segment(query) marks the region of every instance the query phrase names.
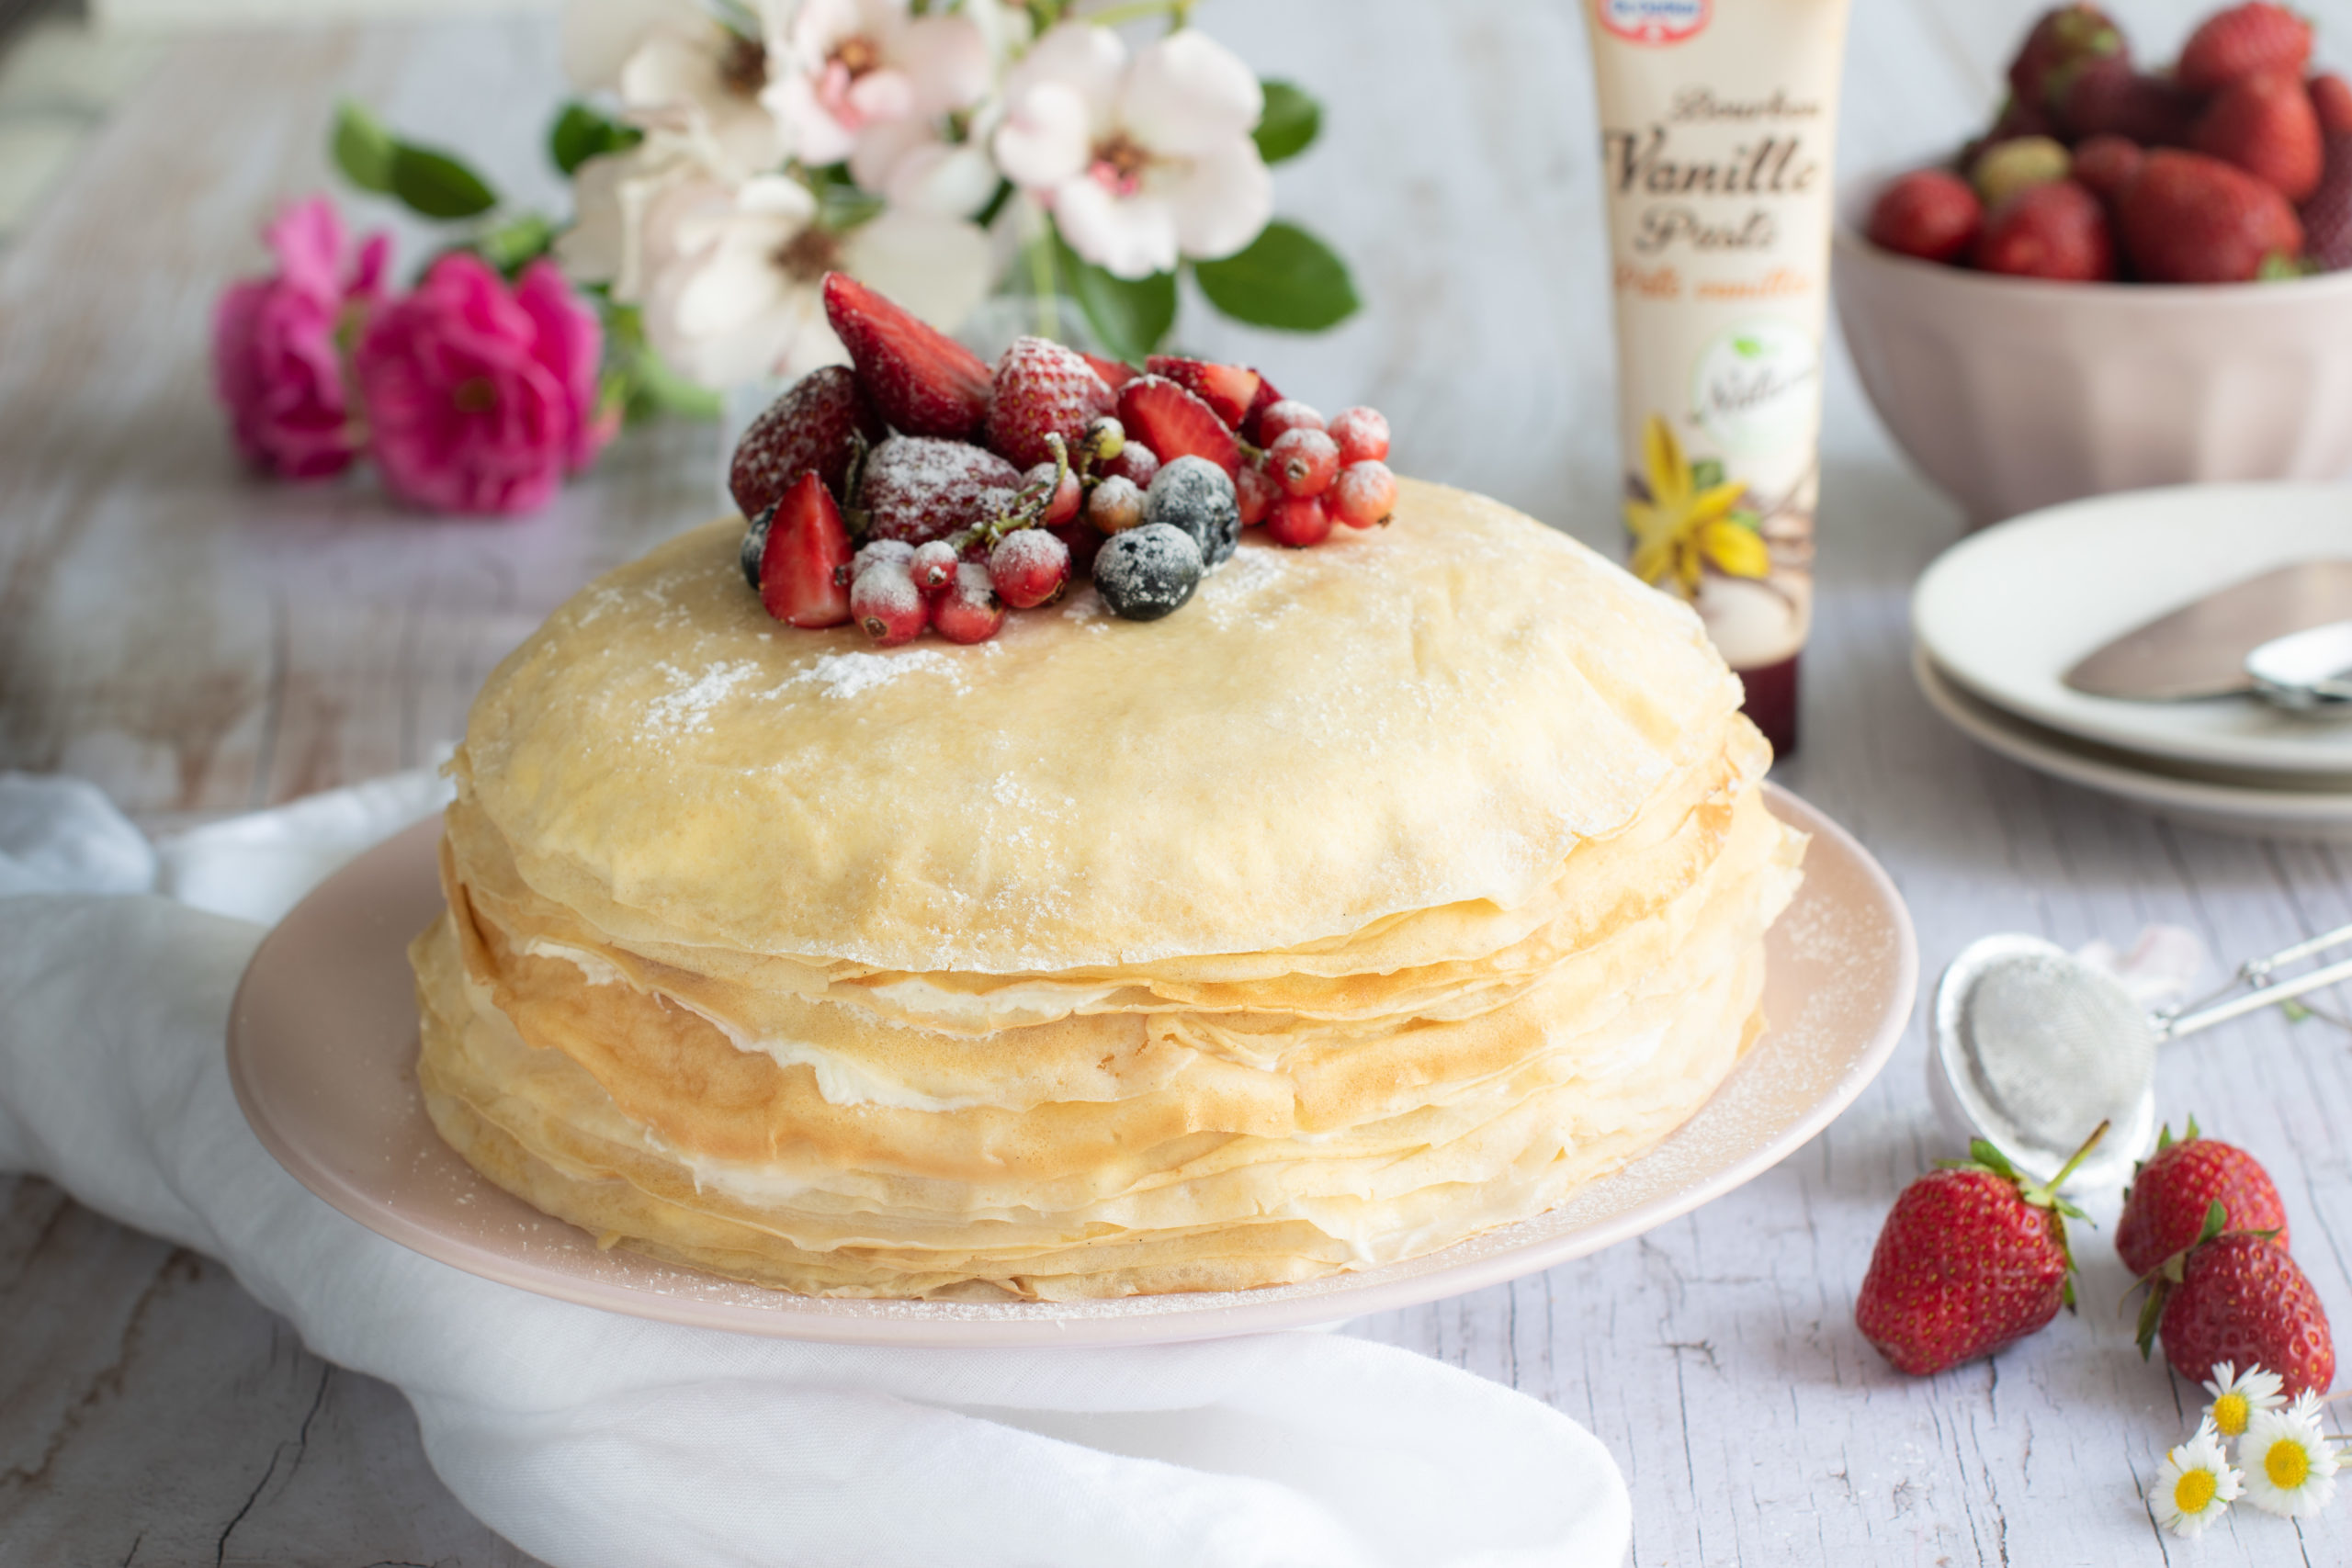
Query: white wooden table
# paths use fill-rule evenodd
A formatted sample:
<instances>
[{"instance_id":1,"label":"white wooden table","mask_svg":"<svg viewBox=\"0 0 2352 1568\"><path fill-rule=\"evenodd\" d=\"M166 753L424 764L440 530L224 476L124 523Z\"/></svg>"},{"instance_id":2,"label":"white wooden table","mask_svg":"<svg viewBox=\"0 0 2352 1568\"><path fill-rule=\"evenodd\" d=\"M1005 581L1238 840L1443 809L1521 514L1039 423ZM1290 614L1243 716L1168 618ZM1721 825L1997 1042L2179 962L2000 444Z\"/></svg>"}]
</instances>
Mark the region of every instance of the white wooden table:
<instances>
[{"instance_id":1,"label":"white wooden table","mask_svg":"<svg viewBox=\"0 0 2352 1568\"><path fill-rule=\"evenodd\" d=\"M502 527L438 524L390 513L368 486L268 489L238 477L205 389L206 310L222 279L259 263L253 231L276 200L324 186L321 134L334 98L355 94L405 130L481 152L506 186L545 190L537 135L558 85L543 17L175 41L0 256L0 766L83 773L155 823L257 805L418 761L453 735L486 667L584 579L714 509L715 435L682 425L637 434L543 517ZM1947 1148L1927 1111L1917 1027L1887 1073L1834 1128L1750 1187L1635 1242L1511 1286L1353 1325L1547 1399L1598 1432L1632 1483L1638 1564L2352 1562L2352 1499L2301 1528L2247 1515L2190 1549L2156 1535L2139 1493L2197 1398L2139 1358L2114 1307L2126 1283L2104 1239L2085 1240L2084 1314L1994 1360L1919 1382L1894 1375L1852 1329L1851 1297L1894 1192ZM1612 548L1613 419L1589 86L1577 11L1564 0L1305 0L1261 8L1227 1L1200 15L1264 67L1306 80L1330 101L1327 144L1282 174L1283 200L1356 259L1369 310L1331 339L1267 344L1194 316L1193 343L1278 367L1285 389L1327 407L1369 400L1391 413L1402 468L1483 489ZM101 1221L40 1181L0 1178L0 1564L507 1564L526 1561L462 1513L430 1472L396 1393L314 1359L217 1266ZM2171 919L2233 956L2352 919L2352 889L2337 851L2185 832L1995 761L1939 725L1909 684L1905 598L1915 573L1958 532L1958 513L1900 468L1840 363L1830 388L1820 626L1808 662L1807 743L1779 776L1847 823L1883 859L1913 906L1928 975L1977 933L2021 928L2072 944ZM2322 1025L2262 1019L2166 1054L2162 1108L2255 1149L2282 1186L2304 1267L2352 1328L2351 1048ZM1988 106L2028 0L1859 0L1843 157L1851 171L1883 166L1957 139ZM2152 55L2177 43L2189 5L2129 6ZM2352 61L2352 6L2324 0L2323 35Z\"/></svg>"}]
</instances>

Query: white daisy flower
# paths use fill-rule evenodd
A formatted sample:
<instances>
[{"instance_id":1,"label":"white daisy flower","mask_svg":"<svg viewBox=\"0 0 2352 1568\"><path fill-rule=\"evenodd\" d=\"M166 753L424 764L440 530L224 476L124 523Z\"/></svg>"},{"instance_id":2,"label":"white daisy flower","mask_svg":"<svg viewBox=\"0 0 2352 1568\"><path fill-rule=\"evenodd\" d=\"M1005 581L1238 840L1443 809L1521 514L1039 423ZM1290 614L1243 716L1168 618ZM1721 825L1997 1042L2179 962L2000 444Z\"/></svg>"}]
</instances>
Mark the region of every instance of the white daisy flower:
<instances>
[{"instance_id":1,"label":"white daisy flower","mask_svg":"<svg viewBox=\"0 0 2352 1568\"><path fill-rule=\"evenodd\" d=\"M2224 1360L2212 1366L2212 1375L2202 1386L2213 1396L2204 1414L2223 1438L2235 1438L2245 1434L2255 1413L2279 1410L2286 1403L2280 1376L2254 1364L2242 1376L2235 1372L2233 1363Z\"/></svg>"},{"instance_id":2,"label":"white daisy flower","mask_svg":"<svg viewBox=\"0 0 2352 1568\"><path fill-rule=\"evenodd\" d=\"M2150 1498L2156 1522L2177 1537L2195 1537L2227 1512L2230 1504L2244 1491L2242 1473L2229 1464L2212 1420L2204 1420L2188 1442L2168 1450Z\"/></svg>"},{"instance_id":3,"label":"white daisy flower","mask_svg":"<svg viewBox=\"0 0 2352 1568\"><path fill-rule=\"evenodd\" d=\"M2307 1392L2287 1409L2254 1413L2238 1450L2244 1465L2246 1500L2259 1509L2284 1516L2310 1517L2323 1511L2332 1497L2338 1461L2334 1444L2322 1431L2317 1399Z\"/></svg>"}]
</instances>

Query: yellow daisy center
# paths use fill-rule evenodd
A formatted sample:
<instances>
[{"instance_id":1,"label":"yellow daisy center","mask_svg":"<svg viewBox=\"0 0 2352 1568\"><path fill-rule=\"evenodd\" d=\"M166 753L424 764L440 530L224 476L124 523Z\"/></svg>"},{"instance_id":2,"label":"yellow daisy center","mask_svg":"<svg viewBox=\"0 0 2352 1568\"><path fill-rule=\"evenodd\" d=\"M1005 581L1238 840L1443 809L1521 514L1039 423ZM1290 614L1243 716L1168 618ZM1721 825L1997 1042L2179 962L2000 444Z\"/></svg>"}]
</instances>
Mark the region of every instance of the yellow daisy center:
<instances>
[{"instance_id":1,"label":"yellow daisy center","mask_svg":"<svg viewBox=\"0 0 2352 1568\"><path fill-rule=\"evenodd\" d=\"M2292 1491L2304 1483L2310 1474L2310 1459L2302 1445L2290 1439L2282 1439L2270 1445L2264 1458L2265 1472L2272 1484L2282 1491Z\"/></svg>"},{"instance_id":2,"label":"yellow daisy center","mask_svg":"<svg viewBox=\"0 0 2352 1568\"><path fill-rule=\"evenodd\" d=\"M2174 1503L2183 1515L2195 1515L2205 1509L2214 1498L2218 1487L2212 1472L2201 1468L2188 1471L2181 1475L2175 1487Z\"/></svg>"},{"instance_id":3,"label":"yellow daisy center","mask_svg":"<svg viewBox=\"0 0 2352 1568\"><path fill-rule=\"evenodd\" d=\"M2217 1396L2213 1403L2211 1416L2218 1432L2223 1436L2234 1438L2243 1434L2247 1427L2250 1416L2249 1403L2244 1394L2231 1391Z\"/></svg>"}]
</instances>

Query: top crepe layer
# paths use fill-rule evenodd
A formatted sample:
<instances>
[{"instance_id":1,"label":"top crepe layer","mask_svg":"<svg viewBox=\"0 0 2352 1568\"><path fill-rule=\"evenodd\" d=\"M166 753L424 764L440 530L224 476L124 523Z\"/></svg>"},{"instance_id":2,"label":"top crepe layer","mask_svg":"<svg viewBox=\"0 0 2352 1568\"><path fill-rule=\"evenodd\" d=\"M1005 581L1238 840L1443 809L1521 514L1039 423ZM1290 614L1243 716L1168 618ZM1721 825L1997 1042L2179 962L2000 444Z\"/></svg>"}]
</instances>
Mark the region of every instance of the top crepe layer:
<instances>
[{"instance_id":1,"label":"top crepe layer","mask_svg":"<svg viewBox=\"0 0 2352 1568\"><path fill-rule=\"evenodd\" d=\"M612 938L792 959L828 969L1027 976L1310 949L1415 912L1464 905L1499 917L1544 897L1579 845L1623 831L1656 795L1721 764L1741 693L1690 613L1573 541L1483 497L1405 480L1393 525L1301 552L1250 543L1175 615L1147 625L1112 621L1090 590L1044 612L1011 615L996 639L969 649L933 640L876 651L854 626L817 633L775 624L741 580L738 519L695 529L598 581L561 608L493 673L474 707L459 767L467 791L529 886Z\"/></svg>"}]
</instances>

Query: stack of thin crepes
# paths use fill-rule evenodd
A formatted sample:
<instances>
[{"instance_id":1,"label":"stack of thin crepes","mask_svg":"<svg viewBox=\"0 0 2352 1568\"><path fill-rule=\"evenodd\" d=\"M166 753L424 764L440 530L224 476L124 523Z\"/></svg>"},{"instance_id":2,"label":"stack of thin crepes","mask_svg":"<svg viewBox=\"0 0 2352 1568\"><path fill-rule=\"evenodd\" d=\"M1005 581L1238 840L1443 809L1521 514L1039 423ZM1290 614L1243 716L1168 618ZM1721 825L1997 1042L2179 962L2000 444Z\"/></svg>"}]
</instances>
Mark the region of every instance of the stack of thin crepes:
<instances>
[{"instance_id":1,"label":"stack of thin crepes","mask_svg":"<svg viewBox=\"0 0 2352 1568\"><path fill-rule=\"evenodd\" d=\"M736 569L740 522L694 530L585 589L498 669L473 710L443 850L449 913L416 942L426 1101L442 1134L492 1180L609 1242L750 1281L823 1294L1046 1300L1260 1286L1398 1260L1537 1213L1651 1146L1702 1105L1759 1031L1766 928L1794 890L1803 840L1767 811L1758 783L1770 756L1693 615L1566 538L1480 497L1408 483L1393 526L1298 552L1250 544L1165 621L1115 622L1086 590L978 645L868 649L854 628L808 633L771 622Z\"/></svg>"}]
</instances>

